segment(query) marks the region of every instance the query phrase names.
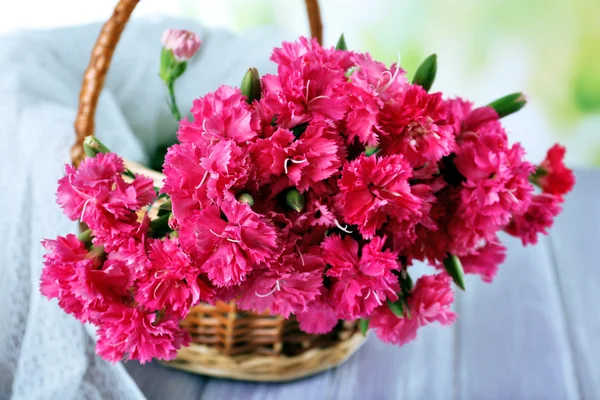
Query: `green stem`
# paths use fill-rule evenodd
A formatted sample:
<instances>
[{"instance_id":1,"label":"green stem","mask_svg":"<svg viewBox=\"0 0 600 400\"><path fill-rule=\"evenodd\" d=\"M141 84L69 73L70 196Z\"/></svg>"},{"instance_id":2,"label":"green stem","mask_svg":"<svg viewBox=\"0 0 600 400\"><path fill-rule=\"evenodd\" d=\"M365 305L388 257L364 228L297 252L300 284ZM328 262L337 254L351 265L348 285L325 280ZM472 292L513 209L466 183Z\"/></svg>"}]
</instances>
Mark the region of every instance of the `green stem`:
<instances>
[{"instance_id":1,"label":"green stem","mask_svg":"<svg viewBox=\"0 0 600 400\"><path fill-rule=\"evenodd\" d=\"M171 112L174 117L179 121L183 118L182 117L177 105L176 100L174 86L175 81L171 79L167 84L169 95Z\"/></svg>"}]
</instances>

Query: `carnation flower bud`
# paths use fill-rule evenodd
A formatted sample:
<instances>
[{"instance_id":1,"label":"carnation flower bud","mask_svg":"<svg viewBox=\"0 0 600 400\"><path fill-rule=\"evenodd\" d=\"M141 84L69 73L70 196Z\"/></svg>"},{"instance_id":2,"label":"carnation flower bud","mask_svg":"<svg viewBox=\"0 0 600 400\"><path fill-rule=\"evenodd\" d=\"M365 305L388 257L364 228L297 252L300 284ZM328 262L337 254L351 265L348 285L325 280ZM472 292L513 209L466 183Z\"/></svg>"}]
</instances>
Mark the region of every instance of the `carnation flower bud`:
<instances>
[{"instance_id":1,"label":"carnation flower bud","mask_svg":"<svg viewBox=\"0 0 600 400\"><path fill-rule=\"evenodd\" d=\"M90 248L89 247L92 243L92 230L90 229L85 230L87 231L82 232L77 236L78 240L82 242L86 248Z\"/></svg>"},{"instance_id":2,"label":"carnation flower bud","mask_svg":"<svg viewBox=\"0 0 600 400\"><path fill-rule=\"evenodd\" d=\"M365 149L365 154L366 156L370 156L375 154L379 151L379 147L375 146L366 146Z\"/></svg>"},{"instance_id":3,"label":"carnation flower bud","mask_svg":"<svg viewBox=\"0 0 600 400\"><path fill-rule=\"evenodd\" d=\"M523 93L518 92L505 96L490 103L488 106L494 109L497 113L500 119L518 111L525 106L527 101Z\"/></svg>"},{"instance_id":4,"label":"carnation flower bud","mask_svg":"<svg viewBox=\"0 0 600 400\"><path fill-rule=\"evenodd\" d=\"M335 49L338 50L346 51L348 49L347 46L344 35L342 33L336 45Z\"/></svg>"},{"instance_id":5,"label":"carnation flower bud","mask_svg":"<svg viewBox=\"0 0 600 400\"><path fill-rule=\"evenodd\" d=\"M421 86L425 91L429 91L434 82L436 76L437 68L437 58L436 54L432 54L424 60L417 70L413 79L413 83Z\"/></svg>"},{"instance_id":6,"label":"carnation flower bud","mask_svg":"<svg viewBox=\"0 0 600 400\"><path fill-rule=\"evenodd\" d=\"M360 318L358 323L359 327L360 330L363 336L366 336L367 333L369 328L369 320L364 318Z\"/></svg>"},{"instance_id":7,"label":"carnation flower bud","mask_svg":"<svg viewBox=\"0 0 600 400\"><path fill-rule=\"evenodd\" d=\"M236 198L240 203L249 205L251 208L254 204L254 200L252 196L248 193L244 192L240 192L236 197Z\"/></svg>"},{"instance_id":8,"label":"carnation flower bud","mask_svg":"<svg viewBox=\"0 0 600 400\"><path fill-rule=\"evenodd\" d=\"M85 154L89 157L94 157L100 153L108 153L111 151L103 143L94 136L89 135L85 138L83 143L83 147Z\"/></svg>"},{"instance_id":9,"label":"carnation flower bud","mask_svg":"<svg viewBox=\"0 0 600 400\"><path fill-rule=\"evenodd\" d=\"M202 43L198 36L194 33L189 31L183 30L168 29L162 34L161 41L164 46L161 53L160 74L161 79L167 84L172 83L184 73L187 66L187 62L198 50Z\"/></svg>"},{"instance_id":10,"label":"carnation flower bud","mask_svg":"<svg viewBox=\"0 0 600 400\"><path fill-rule=\"evenodd\" d=\"M247 102L251 103L255 100L260 100L261 96L261 86L260 77L257 68L249 68L247 72L244 76L242 80L240 89L243 94L247 97Z\"/></svg>"},{"instance_id":11,"label":"carnation flower bud","mask_svg":"<svg viewBox=\"0 0 600 400\"><path fill-rule=\"evenodd\" d=\"M454 282L460 289L465 290L464 273L462 264L460 260L457 256L453 255L449 255L443 262L446 271L452 278Z\"/></svg>"},{"instance_id":12,"label":"carnation flower bud","mask_svg":"<svg viewBox=\"0 0 600 400\"><path fill-rule=\"evenodd\" d=\"M176 61L181 62L187 61L191 59L201 46L202 42L197 34L188 30L168 29L163 32L161 38L161 42L166 50L170 50L172 53Z\"/></svg>"},{"instance_id":13,"label":"carnation flower bud","mask_svg":"<svg viewBox=\"0 0 600 400\"><path fill-rule=\"evenodd\" d=\"M298 212L300 212L304 207L305 202L304 199L303 195L296 189L290 189L286 194L285 198L286 200L287 205L294 210Z\"/></svg>"}]
</instances>

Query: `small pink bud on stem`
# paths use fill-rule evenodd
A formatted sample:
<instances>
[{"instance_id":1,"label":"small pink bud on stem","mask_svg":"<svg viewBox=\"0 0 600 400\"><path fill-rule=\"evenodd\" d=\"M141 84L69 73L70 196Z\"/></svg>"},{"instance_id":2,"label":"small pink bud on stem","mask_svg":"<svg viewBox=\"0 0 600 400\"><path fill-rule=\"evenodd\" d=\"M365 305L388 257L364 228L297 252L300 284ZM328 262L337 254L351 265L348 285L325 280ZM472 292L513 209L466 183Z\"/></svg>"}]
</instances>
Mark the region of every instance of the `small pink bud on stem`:
<instances>
[{"instance_id":1,"label":"small pink bud on stem","mask_svg":"<svg viewBox=\"0 0 600 400\"><path fill-rule=\"evenodd\" d=\"M163 47L161 54L160 71L159 75L167 86L169 95L169 102L170 110L174 117L179 121L182 117L176 102L174 84L176 80L185 72L187 66L187 62L191 59L201 46L202 42L197 34L187 30L167 29L162 35L161 40Z\"/></svg>"},{"instance_id":2,"label":"small pink bud on stem","mask_svg":"<svg viewBox=\"0 0 600 400\"><path fill-rule=\"evenodd\" d=\"M190 60L200 48L202 44L202 41L196 33L186 30L168 29L163 32L161 38L161 42L166 50L171 50L176 61L183 62Z\"/></svg>"}]
</instances>

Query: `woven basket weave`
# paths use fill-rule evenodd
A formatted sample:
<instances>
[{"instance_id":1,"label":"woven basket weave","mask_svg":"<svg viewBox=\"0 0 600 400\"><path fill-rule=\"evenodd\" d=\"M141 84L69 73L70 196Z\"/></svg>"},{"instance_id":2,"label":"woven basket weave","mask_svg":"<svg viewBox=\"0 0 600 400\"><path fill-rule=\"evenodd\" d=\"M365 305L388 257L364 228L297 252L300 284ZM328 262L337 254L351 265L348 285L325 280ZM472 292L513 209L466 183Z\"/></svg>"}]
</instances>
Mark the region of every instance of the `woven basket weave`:
<instances>
[{"instance_id":1,"label":"woven basket weave","mask_svg":"<svg viewBox=\"0 0 600 400\"><path fill-rule=\"evenodd\" d=\"M238 310L235 303L219 303L215 305L201 304L193 308L182 324L192 337L192 345L179 351L176 360L164 364L195 373L243 380L266 381L285 381L308 376L340 364L353 354L365 341L354 323L340 322L331 333L324 335L310 335L300 331L296 318L285 319L279 316L261 315ZM92 52L89 65L85 73L80 94L78 114L75 123L76 141L72 149L72 158L74 165L78 165L85 156L83 149L83 141L85 137L94 133L94 117L99 95L116 46L128 20L139 0L120 0L112 16L103 27ZM322 28L318 0L305 0L312 36L322 42ZM128 169L152 177L158 186L162 185L163 175L132 162L126 162Z\"/></svg>"}]
</instances>

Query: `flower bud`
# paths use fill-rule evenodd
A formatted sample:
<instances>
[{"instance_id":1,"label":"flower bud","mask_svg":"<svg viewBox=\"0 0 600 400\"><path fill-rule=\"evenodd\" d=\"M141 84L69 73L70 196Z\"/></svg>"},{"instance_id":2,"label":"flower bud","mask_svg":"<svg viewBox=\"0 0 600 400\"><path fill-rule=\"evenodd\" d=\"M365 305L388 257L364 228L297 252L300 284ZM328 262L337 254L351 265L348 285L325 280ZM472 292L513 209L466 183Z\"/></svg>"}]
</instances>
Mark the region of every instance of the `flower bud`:
<instances>
[{"instance_id":1,"label":"flower bud","mask_svg":"<svg viewBox=\"0 0 600 400\"><path fill-rule=\"evenodd\" d=\"M436 54L432 54L424 60L417 70L413 79L413 84L421 85L425 91L429 91L435 79L437 70L437 58Z\"/></svg>"},{"instance_id":2,"label":"flower bud","mask_svg":"<svg viewBox=\"0 0 600 400\"><path fill-rule=\"evenodd\" d=\"M305 203L303 195L296 189L290 189L286 194L285 198L286 200L287 205L292 209L298 212L300 212L304 207L304 203Z\"/></svg>"},{"instance_id":3,"label":"flower bud","mask_svg":"<svg viewBox=\"0 0 600 400\"><path fill-rule=\"evenodd\" d=\"M445 258L443 262L446 271L452 278L454 282L460 289L465 290L464 273L461 261L457 256L453 255L449 255L449 256Z\"/></svg>"},{"instance_id":4,"label":"flower bud","mask_svg":"<svg viewBox=\"0 0 600 400\"><path fill-rule=\"evenodd\" d=\"M341 35L336 45L335 49L338 50L343 50L343 51L347 50L347 45L346 43L344 34L341 34Z\"/></svg>"},{"instance_id":5,"label":"flower bud","mask_svg":"<svg viewBox=\"0 0 600 400\"><path fill-rule=\"evenodd\" d=\"M77 237L84 245L87 249L91 246L92 242L92 231L91 229L87 229L86 231L80 233Z\"/></svg>"},{"instance_id":6,"label":"flower bud","mask_svg":"<svg viewBox=\"0 0 600 400\"><path fill-rule=\"evenodd\" d=\"M365 155L368 157L375 154L379 151L379 147L375 146L366 146L365 149Z\"/></svg>"},{"instance_id":7,"label":"flower bud","mask_svg":"<svg viewBox=\"0 0 600 400\"><path fill-rule=\"evenodd\" d=\"M247 102L251 103L255 100L259 100L261 97L261 86L260 77L257 68L249 68L247 72L244 76L241 83L241 91L247 98Z\"/></svg>"},{"instance_id":8,"label":"flower bud","mask_svg":"<svg viewBox=\"0 0 600 400\"><path fill-rule=\"evenodd\" d=\"M99 140L94 136L89 135L85 138L83 143L83 147L85 154L89 157L94 157L100 153L107 153L111 151Z\"/></svg>"},{"instance_id":9,"label":"flower bud","mask_svg":"<svg viewBox=\"0 0 600 400\"><path fill-rule=\"evenodd\" d=\"M202 43L198 35L193 32L186 30L168 29L163 32L161 38L161 42L166 50L170 50L172 53L176 61L183 62L190 60L198 50Z\"/></svg>"},{"instance_id":10,"label":"flower bud","mask_svg":"<svg viewBox=\"0 0 600 400\"><path fill-rule=\"evenodd\" d=\"M366 337L369 327L369 320L364 318L360 318L358 323L360 331L364 337L365 335Z\"/></svg>"},{"instance_id":11,"label":"flower bud","mask_svg":"<svg viewBox=\"0 0 600 400\"><path fill-rule=\"evenodd\" d=\"M241 192L237 194L236 198L240 203L245 204L246 204L251 207L254 205L254 201L252 196L248 193L244 192Z\"/></svg>"},{"instance_id":12,"label":"flower bud","mask_svg":"<svg viewBox=\"0 0 600 400\"><path fill-rule=\"evenodd\" d=\"M492 102L488 106L494 109L497 113L500 119L518 111L525 106L527 101L523 93L518 92L503 97Z\"/></svg>"}]
</instances>

